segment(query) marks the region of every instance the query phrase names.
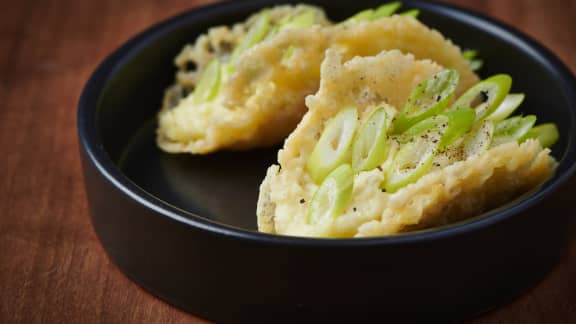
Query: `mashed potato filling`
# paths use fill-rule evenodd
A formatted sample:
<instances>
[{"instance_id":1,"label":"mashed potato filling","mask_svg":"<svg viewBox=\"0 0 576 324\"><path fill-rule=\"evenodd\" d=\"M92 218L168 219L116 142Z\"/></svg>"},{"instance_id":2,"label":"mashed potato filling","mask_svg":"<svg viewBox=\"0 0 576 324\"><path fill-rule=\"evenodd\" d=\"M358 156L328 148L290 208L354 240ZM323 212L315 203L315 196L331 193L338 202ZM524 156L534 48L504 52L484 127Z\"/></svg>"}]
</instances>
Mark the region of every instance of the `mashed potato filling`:
<instances>
[{"instance_id":1,"label":"mashed potato filling","mask_svg":"<svg viewBox=\"0 0 576 324\"><path fill-rule=\"evenodd\" d=\"M427 174L395 191L384 190L382 186L389 161L376 168L355 173L353 179L353 191L344 211L334 217L324 217L315 222L309 220L310 205L321 183L311 177L307 163L327 124L346 107L357 107L359 123L366 121L377 107L386 104L399 110L411 95L412 90L423 81L438 75L444 68L431 60L417 60L412 54L404 54L397 50L387 51L371 57L356 57L343 63L343 54L335 50L329 50L322 65L320 88L316 94L307 97L306 102L309 109L296 129L288 138L278 156L279 165L271 165L261 186L257 211L259 231L284 235L341 238L387 235L441 225L476 215L507 202L544 182L553 173L555 161L536 139L528 139L521 142L513 140L488 148L481 143L484 132L501 136L517 131L522 127L509 127L504 131L507 122L498 123L496 129L480 128L468 132L463 138L473 138L480 149L455 154L455 147L449 146L435 160ZM453 104L460 104L467 96L469 90ZM457 140L455 145L465 146L466 140ZM456 94L461 95L462 78ZM480 103L476 111L483 107Z\"/></svg>"},{"instance_id":2,"label":"mashed potato filling","mask_svg":"<svg viewBox=\"0 0 576 324\"><path fill-rule=\"evenodd\" d=\"M412 53L417 59L430 59L444 66L458 70L461 76L460 91L479 81L459 48L436 31L428 28L413 17L396 15L369 20L354 20L334 25L327 20L322 10L311 6L299 5L295 6L281 6L256 14L243 23L230 27L214 27L198 38L194 46L187 45L176 59L176 64L180 67L175 85L167 90L159 119L157 138L158 146L168 152L184 152L203 154L223 149L237 150L265 146L281 142L295 127L305 112L304 97L317 91L320 79L320 66L327 48L333 48L345 52L344 61L357 56L375 55L383 50L397 49L405 53ZM222 66L217 84L218 91L215 97L205 103L193 99L193 92L202 78L202 74L214 59ZM267 23L267 35L241 52L236 50L250 34L254 36L254 30L260 30ZM297 17L293 27L279 28L289 17ZM190 71L185 70L188 63L196 67Z\"/></svg>"}]
</instances>

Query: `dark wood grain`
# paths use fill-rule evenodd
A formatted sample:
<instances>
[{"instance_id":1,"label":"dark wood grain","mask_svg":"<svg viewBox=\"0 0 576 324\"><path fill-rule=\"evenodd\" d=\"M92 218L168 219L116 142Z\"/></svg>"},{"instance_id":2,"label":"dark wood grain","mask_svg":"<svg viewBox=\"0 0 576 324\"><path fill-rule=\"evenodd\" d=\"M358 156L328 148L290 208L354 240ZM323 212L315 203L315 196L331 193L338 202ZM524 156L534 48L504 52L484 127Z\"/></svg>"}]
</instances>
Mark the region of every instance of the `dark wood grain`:
<instances>
[{"instance_id":1,"label":"dark wood grain","mask_svg":"<svg viewBox=\"0 0 576 324\"><path fill-rule=\"evenodd\" d=\"M148 294L121 274L105 255L90 225L79 160L75 124L76 104L81 90L90 73L104 56L131 36L154 23L189 8L211 2L194 0L101 0L95 1L55 0L23 0L19 1L0 1L0 301L0 322L117 323L171 323L204 321L176 309ZM576 0L473 1L453 0L449 2L482 12L506 22L527 33L551 49L575 72L576 65ZM474 320L479 323L576 323L576 243L562 261L544 281L514 302Z\"/></svg>"}]
</instances>

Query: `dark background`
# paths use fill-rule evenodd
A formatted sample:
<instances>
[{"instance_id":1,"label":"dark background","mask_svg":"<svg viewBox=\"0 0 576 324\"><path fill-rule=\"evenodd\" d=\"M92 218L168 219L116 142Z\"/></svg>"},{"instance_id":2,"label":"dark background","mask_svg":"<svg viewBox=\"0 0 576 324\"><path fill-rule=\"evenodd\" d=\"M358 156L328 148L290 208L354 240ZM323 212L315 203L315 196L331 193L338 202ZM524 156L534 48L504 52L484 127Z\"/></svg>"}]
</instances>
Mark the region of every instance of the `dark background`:
<instances>
[{"instance_id":1,"label":"dark background","mask_svg":"<svg viewBox=\"0 0 576 324\"><path fill-rule=\"evenodd\" d=\"M75 123L77 101L85 82L100 60L131 36L154 23L187 9L214 1L187 0L22 0L18 1L0 0L0 323L22 322L145 323L204 322L199 319L178 310L151 296L125 277L110 261L99 244L90 224L80 167ZM447 2L484 13L512 25L530 35L553 51L576 73L576 0L560 0L474 1L452 0ZM576 323L576 241L560 264L536 287L514 302L476 319L475 323Z\"/></svg>"}]
</instances>

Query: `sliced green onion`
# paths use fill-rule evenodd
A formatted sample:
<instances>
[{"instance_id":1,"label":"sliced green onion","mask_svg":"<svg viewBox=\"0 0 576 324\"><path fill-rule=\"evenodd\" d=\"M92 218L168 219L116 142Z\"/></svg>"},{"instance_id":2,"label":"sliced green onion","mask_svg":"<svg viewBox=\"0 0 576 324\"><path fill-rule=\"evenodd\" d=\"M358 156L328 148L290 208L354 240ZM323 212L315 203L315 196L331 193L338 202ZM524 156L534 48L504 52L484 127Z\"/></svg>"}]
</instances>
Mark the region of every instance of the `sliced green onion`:
<instances>
[{"instance_id":1,"label":"sliced green onion","mask_svg":"<svg viewBox=\"0 0 576 324\"><path fill-rule=\"evenodd\" d=\"M279 25L278 26L277 32L289 29L293 29L304 28L314 25L316 19L316 15L315 11L311 9L308 9L294 16L288 18Z\"/></svg>"},{"instance_id":2,"label":"sliced green onion","mask_svg":"<svg viewBox=\"0 0 576 324\"><path fill-rule=\"evenodd\" d=\"M258 43L263 40L271 26L270 21L270 9L265 9L257 16L256 20L250 28L247 33L233 51L231 57L231 62L236 62L239 56L247 50Z\"/></svg>"},{"instance_id":3,"label":"sliced green onion","mask_svg":"<svg viewBox=\"0 0 576 324\"><path fill-rule=\"evenodd\" d=\"M478 52L477 50L466 50L462 52L462 54L463 58L468 61L469 66L471 70L475 71L480 69L483 65L483 61L480 59L476 59Z\"/></svg>"},{"instance_id":4,"label":"sliced green onion","mask_svg":"<svg viewBox=\"0 0 576 324\"><path fill-rule=\"evenodd\" d=\"M515 141L519 141L527 135L530 130L534 125L536 121L536 116L532 115L529 115L524 117L518 116L503 120L499 122L495 125L494 138L492 145L495 146L508 142Z\"/></svg>"},{"instance_id":5,"label":"sliced green onion","mask_svg":"<svg viewBox=\"0 0 576 324\"><path fill-rule=\"evenodd\" d=\"M420 12L418 9L412 9L407 11L406 11L399 14L400 16L409 17L417 18L419 16Z\"/></svg>"},{"instance_id":6,"label":"sliced green onion","mask_svg":"<svg viewBox=\"0 0 576 324\"><path fill-rule=\"evenodd\" d=\"M460 138L473 127L475 117L475 113L473 109L467 108L456 110L451 110L441 114L427 118L413 126L401 135L401 139L403 142L407 142L413 138L419 136L427 136L427 132L432 129L436 129L442 133L438 149L442 150Z\"/></svg>"},{"instance_id":7,"label":"sliced green onion","mask_svg":"<svg viewBox=\"0 0 576 324\"><path fill-rule=\"evenodd\" d=\"M426 136L418 136L414 137L409 141L403 144L396 153L386 173L386 178L384 182L384 187L388 192L392 193L409 184L415 182L428 172L431 168L434 158L439 146L442 135L438 129L433 128L425 132Z\"/></svg>"},{"instance_id":8,"label":"sliced green onion","mask_svg":"<svg viewBox=\"0 0 576 324\"><path fill-rule=\"evenodd\" d=\"M480 69L483 65L483 60L478 59L474 59L469 61L469 66L472 71L476 71Z\"/></svg>"},{"instance_id":9,"label":"sliced green onion","mask_svg":"<svg viewBox=\"0 0 576 324\"><path fill-rule=\"evenodd\" d=\"M349 107L341 111L334 117L327 122L324 130L314 148L307 162L306 167L309 174L316 183L321 183L327 175L341 164L348 163L351 157L351 148L357 124L358 114L355 107Z\"/></svg>"},{"instance_id":10,"label":"sliced green onion","mask_svg":"<svg viewBox=\"0 0 576 324\"><path fill-rule=\"evenodd\" d=\"M486 151L490 148L492 141L495 127L493 122L486 120L484 120L470 131L464 139L462 149L464 154L466 158L479 154Z\"/></svg>"},{"instance_id":11,"label":"sliced green onion","mask_svg":"<svg viewBox=\"0 0 576 324\"><path fill-rule=\"evenodd\" d=\"M385 160L387 150L386 143L389 120L386 109L382 106L373 111L361 127L353 144L352 155L352 169L356 172L372 170L381 164Z\"/></svg>"},{"instance_id":12,"label":"sliced green onion","mask_svg":"<svg viewBox=\"0 0 576 324\"><path fill-rule=\"evenodd\" d=\"M493 113L486 117L486 119L491 120L497 122L501 121L509 117L520 105L524 101L525 95L521 93L519 94L511 94L507 95L500 105L496 109Z\"/></svg>"},{"instance_id":13,"label":"sliced green onion","mask_svg":"<svg viewBox=\"0 0 576 324\"><path fill-rule=\"evenodd\" d=\"M477 50L469 49L468 50L464 50L462 53L463 58L469 61L473 59L478 55L478 51Z\"/></svg>"},{"instance_id":14,"label":"sliced green onion","mask_svg":"<svg viewBox=\"0 0 576 324\"><path fill-rule=\"evenodd\" d=\"M403 143L409 142L412 138L419 136L427 132L432 129L444 130L448 127L449 118L443 114L439 114L441 115L436 115L419 122L411 127L399 136L399 140Z\"/></svg>"},{"instance_id":15,"label":"sliced green onion","mask_svg":"<svg viewBox=\"0 0 576 324\"><path fill-rule=\"evenodd\" d=\"M522 140L532 139L536 139L540 141L542 147L551 147L556 143L559 138L559 132L556 125L552 123L545 123L532 128L524 137Z\"/></svg>"},{"instance_id":16,"label":"sliced green onion","mask_svg":"<svg viewBox=\"0 0 576 324\"><path fill-rule=\"evenodd\" d=\"M374 14L374 9L367 9L357 13L343 21L342 23L355 23L363 21L371 21Z\"/></svg>"},{"instance_id":17,"label":"sliced green onion","mask_svg":"<svg viewBox=\"0 0 576 324\"><path fill-rule=\"evenodd\" d=\"M475 119L475 110L468 108L464 108L456 110L450 110L442 114L448 118L448 126L446 130L443 135L439 148L441 150L453 143L460 138L473 127Z\"/></svg>"},{"instance_id":18,"label":"sliced green onion","mask_svg":"<svg viewBox=\"0 0 576 324\"><path fill-rule=\"evenodd\" d=\"M341 23L355 23L365 21L371 21L379 18L391 16L401 6L401 2L392 2L383 5L375 9L368 9L361 11L346 19Z\"/></svg>"},{"instance_id":19,"label":"sliced green onion","mask_svg":"<svg viewBox=\"0 0 576 324\"><path fill-rule=\"evenodd\" d=\"M468 108L464 108L457 110L451 110L438 115L433 116L421 121L403 133L399 138L401 145L389 166L384 184L385 189L389 192L394 192L410 183L415 182L427 173L428 173L437 154L462 137L462 135L469 131L473 125L475 120L475 110Z\"/></svg>"},{"instance_id":20,"label":"sliced green onion","mask_svg":"<svg viewBox=\"0 0 576 324\"><path fill-rule=\"evenodd\" d=\"M221 62L220 65L221 65L220 74L221 83L223 84L228 81L231 76L235 71L235 65L234 65L229 61L225 62Z\"/></svg>"},{"instance_id":21,"label":"sliced green onion","mask_svg":"<svg viewBox=\"0 0 576 324\"><path fill-rule=\"evenodd\" d=\"M453 95L459 80L459 73L455 70L443 70L429 79L423 81L414 88L403 109L397 117L393 126L395 134L401 134L415 124L427 118L441 113L447 105Z\"/></svg>"},{"instance_id":22,"label":"sliced green onion","mask_svg":"<svg viewBox=\"0 0 576 324\"><path fill-rule=\"evenodd\" d=\"M482 120L493 112L502 102L508 94L511 86L512 80L510 76L505 74L499 74L486 79L467 90L453 105L453 109L468 108L474 108L476 111L476 121ZM475 106L474 105L477 101L481 102Z\"/></svg>"},{"instance_id":23,"label":"sliced green onion","mask_svg":"<svg viewBox=\"0 0 576 324\"><path fill-rule=\"evenodd\" d=\"M388 17L395 13L401 6L401 2L392 2L382 5L373 11L375 12L374 13L371 19L372 20L378 19L384 17Z\"/></svg>"},{"instance_id":24,"label":"sliced green onion","mask_svg":"<svg viewBox=\"0 0 576 324\"><path fill-rule=\"evenodd\" d=\"M351 199L353 191L353 183L354 175L351 167L347 164L343 164L330 173L322 183L315 193L308 208L307 219L307 224L316 224L336 217L342 214L346 209Z\"/></svg>"},{"instance_id":25,"label":"sliced green onion","mask_svg":"<svg viewBox=\"0 0 576 324\"><path fill-rule=\"evenodd\" d=\"M194 90L193 95L193 100L196 104L213 101L217 95L219 91L221 80L221 66L218 59L215 58L210 61L202 73Z\"/></svg>"}]
</instances>

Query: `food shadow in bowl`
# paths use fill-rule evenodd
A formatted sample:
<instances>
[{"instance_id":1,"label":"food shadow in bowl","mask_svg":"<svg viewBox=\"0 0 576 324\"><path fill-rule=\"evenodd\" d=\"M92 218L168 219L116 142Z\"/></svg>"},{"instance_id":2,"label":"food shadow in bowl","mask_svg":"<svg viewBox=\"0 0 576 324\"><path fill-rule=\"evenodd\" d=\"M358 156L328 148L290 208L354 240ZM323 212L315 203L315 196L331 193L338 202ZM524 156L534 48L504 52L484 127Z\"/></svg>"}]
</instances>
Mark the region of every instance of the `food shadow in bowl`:
<instances>
[{"instance_id":1,"label":"food shadow in bowl","mask_svg":"<svg viewBox=\"0 0 576 324\"><path fill-rule=\"evenodd\" d=\"M420 8L423 23L439 30L464 48L478 49L485 65L479 74L509 73L514 77L513 92L526 92L527 98L520 113L536 113L540 123L555 122L560 130L560 141L553 147L553 154L560 162L556 175L539 189L501 208L467 221L438 229L383 238L331 240L274 236L255 232L255 209L259 183L263 179L266 167L275 161L277 148L237 152L224 152L206 156L171 155L163 153L155 147L155 119L165 88L174 80L172 61L183 45L192 41L210 26L240 21L260 8L280 2L262 1L226 2L188 12L161 23L138 35L109 56L98 68L89 81L80 100L78 124L86 186L94 228L107 253L124 273L157 296L194 314L218 321L242 321L312 319L346 320L377 316L381 318L409 320L455 320L469 317L509 301L542 278L562 255L569 241L574 222L575 207L569 203L574 189L576 109L576 82L568 70L546 50L526 37L488 18L443 5L415 1L405 2L406 8ZM352 2L308 1L323 6L331 18L338 20L362 9L379 6L379 1L360 0Z\"/></svg>"},{"instance_id":2,"label":"food shadow in bowl","mask_svg":"<svg viewBox=\"0 0 576 324\"><path fill-rule=\"evenodd\" d=\"M260 185L265 175L267 167L276 162L276 157L279 147L252 150L241 152L218 152L206 155L172 154L163 153L155 144L155 120L151 120L144 125L132 139L122 154L118 166L126 176L148 193L184 210L220 223L246 230L257 230L255 209Z\"/></svg>"}]
</instances>

